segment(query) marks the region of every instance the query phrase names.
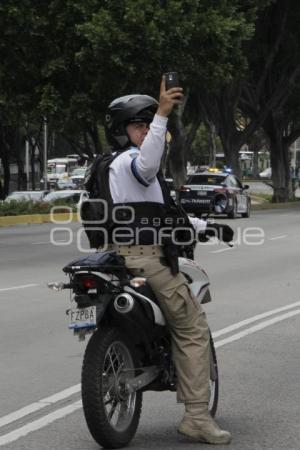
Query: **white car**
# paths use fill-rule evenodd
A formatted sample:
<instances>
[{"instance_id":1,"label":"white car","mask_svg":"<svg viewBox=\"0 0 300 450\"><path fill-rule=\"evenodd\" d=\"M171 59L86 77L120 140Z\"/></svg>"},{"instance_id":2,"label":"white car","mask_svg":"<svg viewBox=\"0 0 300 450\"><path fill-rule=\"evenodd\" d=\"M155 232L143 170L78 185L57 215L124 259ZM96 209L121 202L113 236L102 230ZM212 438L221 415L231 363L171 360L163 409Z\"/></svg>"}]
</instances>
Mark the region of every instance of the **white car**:
<instances>
[{"instance_id":1,"label":"white car","mask_svg":"<svg viewBox=\"0 0 300 450\"><path fill-rule=\"evenodd\" d=\"M53 191L44 197L43 201L48 202L54 202L58 200L64 200L67 202L65 203L76 205L78 209L83 201L88 198L88 192L84 190L61 190L59 191Z\"/></svg>"},{"instance_id":2,"label":"white car","mask_svg":"<svg viewBox=\"0 0 300 450\"><path fill-rule=\"evenodd\" d=\"M272 169L269 167L267 168L263 171L259 173L259 176L262 178L271 178L272 174Z\"/></svg>"},{"instance_id":3,"label":"white car","mask_svg":"<svg viewBox=\"0 0 300 450\"><path fill-rule=\"evenodd\" d=\"M32 191L27 190L29 191L15 191L8 195L4 201L5 202L15 201L19 202L26 201L32 201L34 202L43 201L45 196L50 192L48 190L34 191L30 190Z\"/></svg>"}]
</instances>

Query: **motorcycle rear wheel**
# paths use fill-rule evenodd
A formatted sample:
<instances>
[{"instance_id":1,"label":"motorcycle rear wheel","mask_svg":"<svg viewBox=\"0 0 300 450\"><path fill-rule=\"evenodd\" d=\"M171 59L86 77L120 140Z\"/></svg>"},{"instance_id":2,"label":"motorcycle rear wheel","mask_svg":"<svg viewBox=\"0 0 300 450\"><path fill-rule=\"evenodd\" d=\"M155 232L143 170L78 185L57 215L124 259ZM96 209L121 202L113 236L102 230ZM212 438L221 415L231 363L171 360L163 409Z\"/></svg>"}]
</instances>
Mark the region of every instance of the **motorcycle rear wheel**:
<instances>
[{"instance_id":1,"label":"motorcycle rear wheel","mask_svg":"<svg viewBox=\"0 0 300 450\"><path fill-rule=\"evenodd\" d=\"M142 404L142 393L138 391L130 393L126 390L124 378L124 370L134 375L134 369L137 365L137 359L135 351L123 333L116 329L104 328L93 334L86 348L82 370L82 399L85 418L89 429L96 442L106 448L120 448L126 446L133 438L139 423Z\"/></svg>"},{"instance_id":2,"label":"motorcycle rear wheel","mask_svg":"<svg viewBox=\"0 0 300 450\"><path fill-rule=\"evenodd\" d=\"M215 348L213 339L210 333L210 378L209 382L210 386L210 396L208 408L212 417L214 417L216 413L218 404L219 394L219 380L217 360Z\"/></svg>"}]
</instances>

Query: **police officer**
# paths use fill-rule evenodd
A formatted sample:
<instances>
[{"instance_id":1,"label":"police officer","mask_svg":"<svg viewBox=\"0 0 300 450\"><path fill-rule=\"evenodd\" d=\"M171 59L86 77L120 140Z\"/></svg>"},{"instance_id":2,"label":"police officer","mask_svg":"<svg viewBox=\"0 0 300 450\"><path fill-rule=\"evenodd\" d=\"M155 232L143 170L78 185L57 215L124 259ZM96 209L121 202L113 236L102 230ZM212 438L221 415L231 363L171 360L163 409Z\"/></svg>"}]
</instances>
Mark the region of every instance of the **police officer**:
<instances>
[{"instance_id":1,"label":"police officer","mask_svg":"<svg viewBox=\"0 0 300 450\"><path fill-rule=\"evenodd\" d=\"M174 106L180 104L183 98L182 88L178 87L166 90L164 76L161 83L159 102L147 95L130 95L118 98L109 105L106 117L106 136L113 149L121 152L109 166L109 185L113 206L117 207L121 205L127 207L130 212L130 218L126 223L126 229L122 228L122 234L115 232L110 235L110 247L125 257L127 267L133 275L144 275L156 295L169 326L172 338L172 351L178 378L177 401L185 404L185 413L178 431L191 438L213 444L226 444L230 442L231 436L228 431L221 430L208 411L209 391L209 331L205 314L195 299L184 276L176 269L176 265L172 264L178 256L166 255L165 248L158 238L166 223L174 225L174 214L166 220L170 208L159 173L160 164L164 151L168 117ZM188 218L197 232L205 235L206 222L197 218ZM231 227L219 225L214 229L223 233L223 240L230 241L233 236ZM166 248L175 249L172 245Z\"/></svg>"}]
</instances>

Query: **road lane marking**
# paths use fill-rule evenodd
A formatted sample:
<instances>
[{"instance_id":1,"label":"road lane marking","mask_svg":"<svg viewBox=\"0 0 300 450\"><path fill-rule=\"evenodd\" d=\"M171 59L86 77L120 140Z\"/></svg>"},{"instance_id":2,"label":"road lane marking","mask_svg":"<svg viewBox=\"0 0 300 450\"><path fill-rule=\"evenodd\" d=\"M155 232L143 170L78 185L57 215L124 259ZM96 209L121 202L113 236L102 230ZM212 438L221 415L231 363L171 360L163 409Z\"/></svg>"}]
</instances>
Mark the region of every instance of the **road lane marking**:
<instances>
[{"instance_id":1,"label":"road lane marking","mask_svg":"<svg viewBox=\"0 0 300 450\"><path fill-rule=\"evenodd\" d=\"M260 323L256 325L229 337L216 342L215 343L215 347L217 348L229 343L233 342L263 329L274 324L297 315L300 314L300 309L298 309L274 318L268 320Z\"/></svg>"},{"instance_id":2,"label":"road lane marking","mask_svg":"<svg viewBox=\"0 0 300 450\"><path fill-rule=\"evenodd\" d=\"M272 237L274 238L269 238L269 240L275 240L282 239L287 237L287 235L279 235L281 236Z\"/></svg>"},{"instance_id":3,"label":"road lane marking","mask_svg":"<svg viewBox=\"0 0 300 450\"><path fill-rule=\"evenodd\" d=\"M34 242L30 243L33 245L46 244L53 243L50 241L42 241L40 242ZM68 242L70 241L63 239L65 240L62 240L56 239L55 242Z\"/></svg>"},{"instance_id":4,"label":"road lane marking","mask_svg":"<svg viewBox=\"0 0 300 450\"><path fill-rule=\"evenodd\" d=\"M21 418L22 418L47 406L52 405L77 393L80 392L81 386L80 384L77 384L57 393L40 400L29 405L14 412L0 418L0 428Z\"/></svg>"},{"instance_id":5,"label":"road lane marking","mask_svg":"<svg viewBox=\"0 0 300 450\"><path fill-rule=\"evenodd\" d=\"M27 424L19 428L0 437L0 446L6 445L17 440L18 439L25 436L31 432L36 431L50 424L55 421L64 417L74 412L82 407L82 402L80 400L67 406L57 410Z\"/></svg>"},{"instance_id":6,"label":"road lane marking","mask_svg":"<svg viewBox=\"0 0 300 450\"><path fill-rule=\"evenodd\" d=\"M39 284L27 284L25 285L16 286L7 288L2 288L1 287L0 292L7 291L11 290L22 289L26 288L39 286Z\"/></svg>"},{"instance_id":7,"label":"road lane marking","mask_svg":"<svg viewBox=\"0 0 300 450\"><path fill-rule=\"evenodd\" d=\"M232 247L228 247L226 248L220 249L218 250L212 251L209 253L220 253L226 251L231 250L234 248Z\"/></svg>"},{"instance_id":8,"label":"road lane marking","mask_svg":"<svg viewBox=\"0 0 300 450\"><path fill-rule=\"evenodd\" d=\"M260 319L262 319L268 317L277 313L281 312L300 306L300 301L278 308L269 311L252 317L222 329L218 331L212 333L213 338L215 338L240 328L244 326L252 323Z\"/></svg>"},{"instance_id":9,"label":"road lane marking","mask_svg":"<svg viewBox=\"0 0 300 450\"><path fill-rule=\"evenodd\" d=\"M51 413L31 422L4 435L0 436L0 447L27 435L32 432L42 428L59 419L63 418L81 408L82 404L81 400L73 403L65 407L58 409ZM53 404L57 401L64 399L80 391L80 383L65 390L30 405L1 418L0 419L0 426L3 426L27 415L34 411L41 409L49 405L49 403ZM215 342L215 347L218 348L261 330L274 324L300 314L300 308L287 313L262 322L252 327L246 329L229 337ZM257 321L259 317L265 317L279 311L283 311L298 306L300 302L296 302L292 304L254 317ZM230 327L213 333L213 337L225 334ZM242 322L252 323L255 319L251 318L231 326L233 330L235 326L240 327Z\"/></svg>"}]
</instances>

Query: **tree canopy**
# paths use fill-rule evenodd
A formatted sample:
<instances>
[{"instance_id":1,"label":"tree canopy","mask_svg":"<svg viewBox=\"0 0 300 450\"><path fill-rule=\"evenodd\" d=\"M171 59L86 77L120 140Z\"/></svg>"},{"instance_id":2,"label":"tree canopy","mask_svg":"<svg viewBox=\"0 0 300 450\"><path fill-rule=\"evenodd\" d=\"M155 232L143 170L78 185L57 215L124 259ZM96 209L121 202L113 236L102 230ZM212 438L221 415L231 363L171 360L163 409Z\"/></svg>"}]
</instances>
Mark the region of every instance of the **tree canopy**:
<instances>
[{"instance_id":1,"label":"tree canopy","mask_svg":"<svg viewBox=\"0 0 300 450\"><path fill-rule=\"evenodd\" d=\"M114 97L133 90L148 93L157 96L161 74L167 70L176 70L180 73L182 82L193 89L200 85L213 86L230 77L246 62L242 52L242 41L249 39L253 30L253 23L249 22L250 13L242 11L238 1L215 1L171 0L167 1L141 0L108 0L104 1L90 0L44 1L26 0L21 3L14 0L9 0L0 4L1 32L0 53L1 57L0 76L1 105L13 110L19 105L19 113L27 114L32 113L52 116L54 120L63 122L70 119L85 125L100 120L108 103ZM250 12L257 10L255 5Z\"/></svg>"},{"instance_id":2,"label":"tree canopy","mask_svg":"<svg viewBox=\"0 0 300 450\"><path fill-rule=\"evenodd\" d=\"M25 0L21 3L16 0L7 0L0 5L0 158L7 163L16 139L11 137L24 130L27 136L36 133L34 141L36 146L42 116L46 116L51 130L64 137L75 150L90 154L102 152L104 144L101 131L106 108L112 99L131 92L146 93L157 97L162 73L171 70L177 70L186 93L186 105L169 124L175 129L180 130L173 154L173 170L179 173L183 169L184 151L190 147L202 120L210 121L216 127L226 151L236 139L236 147L242 142L236 129L235 117L237 108L245 112L255 125L248 129L250 135L263 120L258 110L242 108L246 103L244 93L249 92L256 81L263 62L267 61L271 45L275 38L264 24L271 10L284 0L95 0ZM294 10L299 11L296 0L287 0ZM296 20L289 35L297 36ZM283 66L285 48L279 47ZM207 106L218 105L218 109L208 111ZM291 54L296 45L295 40L289 49ZM266 91L263 82L260 90ZM256 45L261 49L255 53Z\"/></svg>"}]
</instances>

